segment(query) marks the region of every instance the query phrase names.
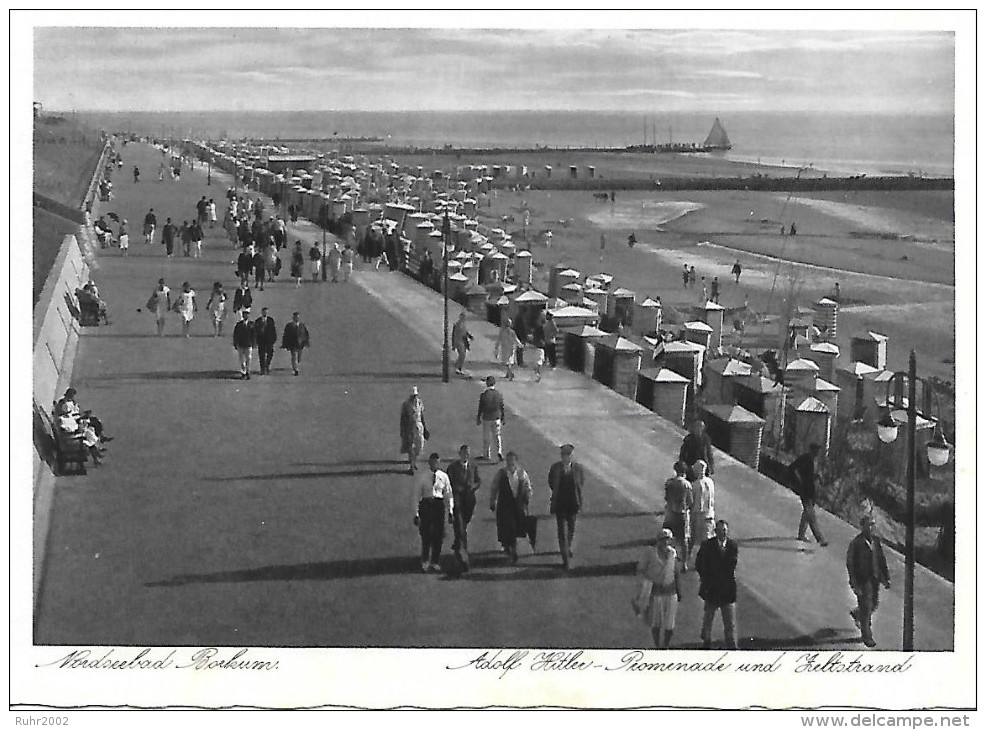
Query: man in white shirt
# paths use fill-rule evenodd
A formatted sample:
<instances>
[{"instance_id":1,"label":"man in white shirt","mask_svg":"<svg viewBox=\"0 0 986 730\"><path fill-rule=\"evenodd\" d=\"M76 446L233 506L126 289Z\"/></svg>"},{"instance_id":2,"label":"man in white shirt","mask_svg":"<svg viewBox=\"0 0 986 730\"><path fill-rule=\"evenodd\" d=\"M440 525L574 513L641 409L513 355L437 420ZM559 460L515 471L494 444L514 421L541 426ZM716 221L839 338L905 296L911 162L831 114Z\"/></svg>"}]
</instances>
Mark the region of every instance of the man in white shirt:
<instances>
[{"instance_id":1,"label":"man in white shirt","mask_svg":"<svg viewBox=\"0 0 986 730\"><path fill-rule=\"evenodd\" d=\"M429 470L420 472L415 478L412 493L412 508L414 512L414 523L418 528L421 539L422 572L441 572L440 562L446 519L451 525L453 520L453 494L451 484L446 473L439 469L440 457L438 453L432 453L429 458Z\"/></svg>"}]
</instances>

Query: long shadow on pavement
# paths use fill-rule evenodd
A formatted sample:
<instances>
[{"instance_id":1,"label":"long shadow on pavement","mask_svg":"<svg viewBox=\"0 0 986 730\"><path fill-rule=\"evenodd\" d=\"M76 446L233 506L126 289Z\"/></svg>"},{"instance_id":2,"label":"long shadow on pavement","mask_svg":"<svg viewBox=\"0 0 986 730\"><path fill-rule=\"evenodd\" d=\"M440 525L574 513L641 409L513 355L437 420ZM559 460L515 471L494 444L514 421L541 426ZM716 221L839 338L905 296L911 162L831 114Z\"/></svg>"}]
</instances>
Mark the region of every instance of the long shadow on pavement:
<instances>
[{"instance_id":1,"label":"long shadow on pavement","mask_svg":"<svg viewBox=\"0 0 986 730\"><path fill-rule=\"evenodd\" d=\"M336 471L304 472L250 475L226 477L207 477L203 481L218 482L261 481L268 481L286 479L345 478L391 474L400 474L407 475L407 468L393 468L349 469Z\"/></svg>"},{"instance_id":2,"label":"long shadow on pavement","mask_svg":"<svg viewBox=\"0 0 986 730\"><path fill-rule=\"evenodd\" d=\"M190 370L188 371L157 371L138 373L119 373L84 377L85 383L94 383L102 381L149 380L240 380L240 372L233 370L198 371Z\"/></svg>"},{"instance_id":3,"label":"long shadow on pavement","mask_svg":"<svg viewBox=\"0 0 986 730\"><path fill-rule=\"evenodd\" d=\"M798 539L792 537L758 537L756 538L748 538L735 540L740 547L747 547L753 549L770 550L788 552L808 552L804 543L800 542L794 546L784 546L772 543L789 543Z\"/></svg>"}]
</instances>

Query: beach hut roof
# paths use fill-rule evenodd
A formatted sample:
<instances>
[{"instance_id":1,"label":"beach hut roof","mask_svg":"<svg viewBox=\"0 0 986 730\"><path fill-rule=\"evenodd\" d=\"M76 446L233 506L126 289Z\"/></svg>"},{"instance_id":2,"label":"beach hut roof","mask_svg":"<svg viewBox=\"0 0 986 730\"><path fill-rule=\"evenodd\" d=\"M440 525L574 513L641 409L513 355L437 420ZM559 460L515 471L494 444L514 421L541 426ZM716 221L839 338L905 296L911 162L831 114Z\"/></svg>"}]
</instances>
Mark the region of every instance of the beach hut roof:
<instances>
[{"instance_id":1,"label":"beach hut roof","mask_svg":"<svg viewBox=\"0 0 986 730\"><path fill-rule=\"evenodd\" d=\"M502 295L496 302L496 305L501 306L505 306L510 304L510 300L506 295Z\"/></svg>"},{"instance_id":2,"label":"beach hut roof","mask_svg":"<svg viewBox=\"0 0 986 730\"><path fill-rule=\"evenodd\" d=\"M528 258L532 257L532 253L529 251L524 250L522 251L517 252L516 256L519 258L519 257Z\"/></svg>"},{"instance_id":3,"label":"beach hut roof","mask_svg":"<svg viewBox=\"0 0 986 730\"><path fill-rule=\"evenodd\" d=\"M723 311L726 309L720 305L716 303L711 301L707 301L704 306L705 311Z\"/></svg>"},{"instance_id":4,"label":"beach hut roof","mask_svg":"<svg viewBox=\"0 0 986 730\"><path fill-rule=\"evenodd\" d=\"M792 371L809 371L816 372L820 369L816 362L802 358L798 358L790 362L785 368L785 372Z\"/></svg>"},{"instance_id":5,"label":"beach hut roof","mask_svg":"<svg viewBox=\"0 0 986 730\"><path fill-rule=\"evenodd\" d=\"M765 421L755 414L738 405L709 405L702 408L703 411L710 414L721 421L728 423L752 423L761 424Z\"/></svg>"},{"instance_id":6,"label":"beach hut roof","mask_svg":"<svg viewBox=\"0 0 986 730\"><path fill-rule=\"evenodd\" d=\"M854 335L851 339L861 341L884 342L888 340L888 336L870 331L869 331L860 335Z\"/></svg>"},{"instance_id":7,"label":"beach hut roof","mask_svg":"<svg viewBox=\"0 0 986 730\"><path fill-rule=\"evenodd\" d=\"M603 345L617 352L641 352L643 349L631 341L617 334L608 334L602 342Z\"/></svg>"},{"instance_id":8,"label":"beach hut roof","mask_svg":"<svg viewBox=\"0 0 986 730\"><path fill-rule=\"evenodd\" d=\"M664 344L664 352L704 352L706 348L700 344L687 341L676 340Z\"/></svg>"},{"instance_id":9,"label":"beach hut roof","mask_svg":"<svg viewBox=\"0 0 986 730\"><path fill-rule=\"evenodd\" d=\"M783 385L776 383L771 379L757 374L753 374L748 378L740 382L742 386L756 393L761 393L783 392Z\"/></svg>"},{"instance_id":10,"label":"beach hut roof","mask_svg":"<svg viewBox=\"0 0 986 730\"><path fill-rule=\"evenodd\" d=\"M812 352L816 352L836 355L837 357L840 353L840 348L833 343L825 342L813 344L810 349Z\"/></svg>"},{"instance_id":11,"label":"beach hut roof","mask_svg":"<svg viewBox=\"0 0 986 730\"><path fill-rule=\"evenodd\" d=\"M694 321L690 322L687 322L683 325L686 330L708 333L713 332L713 328L704 322L698 321Z\"/></svg>"},{"instance_id":12,"label":"beach hut roof","mask_svg":"<svg viewBox=\"0 0 986 730\"><path fill-rule=\"evenodd\" d=\"M562 289L576 291L582 291L582 286L576 283L571 283L563 286Z\"/></svg>"},{"instance_id":13,"label":"beach hut roof","mask_svg":"<svg viewBox=\"0 0 986 730\"><path fill-rule=\"evenodd\" d=\"M660 302L648 297L639 305L642 307L648 307L661 308L662 306Z\"/></svg>"},{"instance_id":14,"label":"beach hut roof","mask_svg":"<svg viewBox=\"0 0 986 730\"><path fill-rule=\"evenodd\" d=\"M565 306L557 309L549 310L553 317L598 317L597 313L585 308L576 306Z\"/></svg>"},{"instance_id":15,"label":"beach hut roof","mask_svg":"<svg viewBox=\"0 0 986 730\"><path fill-rule=\"evenodd\" d=\"M652 347L657 348L658 344L662 342L662 338L644 336L645 342Z\"/></svg>"},{"instance_id":16,"label":"beach hut roof","mask_svg":"<svg viewBox=\"0 0 986 730\"><path fill-rule=\"evenodd\" d=\"M845 366L838 368L839 371L851 374L857 377L861 377L870 374L879 372L879 370L869 365L869 364L858 361L854 361Z\"/></svg>"},{"instance_id":17,"label":"beach hut roof","mask_svg":"<svg viewBox=\"0 0 986 730\"><path fill-rule=\"evenodd\" d=\"M515 301L519 303L538 303L547 302L548 297L538 291L531 289L517 297Z\"/></svg>"},{"instance_id":18,"label":"beach hut roof","mask_svg":"<svg viewBox=\"0 0 986 730\"><path fill-rule=\"evenodd\" d=\"M799 403L794 409L798 412L806 412L829 413L828 407L821 401L813 396L809 396Z\"/></svg>"},{"instance_id":19,"label":"beach hut roof","mask_svg":"<svg viewBox=\"0 0 986 730\"><path fill-rule=\"evenodd\" d=\"M570 268L564 270L559 273L559 276L570 276L581 277L581 273L578 271Z\"/></svg>"},{"instance_id":20,"label":"beach hut roof","mask_svg":"<svg viewBox=\"0 0 986 730\"><path fill-rule=\"evenodd\" d=\"M799 328L803 327L807 327L811 324L809 322L803 319L799 318L792 318L789 323L791 327L795 327Z\"/></svg>"},{"instance_id":21,"label":"beach hut roof","mask_svg":"<svg viewBox=\"0 0 986 730\"><path fill-rule=\"evenodd\" d=\"M833 300L829 298L821 298L816 304L824 306L836 306L839 304Z\"/></svg>"},{"instance_id":22,"label":"beach hut roof","mask_svg":"<svg viewBox=\"0 0 986 730\"><path fill-rule=\"evenodd\" d=\"M467 277L460 273L453 273L448 276L449 281L464 282L469 280Z\"/></svg>"},{"instance_id":23,"label":"beach hut roof","mask_svg":"<svg viewBox=\"0 0 986 730\"><path fill-rule=\"evenodd\" d=\"M507 256L501 252L497 251L497 252L490 255L490 258L498 260L508 259L509 257Z\"/></svg>"},{"instance_id":24,"label":"beach hut roof","mask_svg":"<svg viewBox=\"0 0 986 730\"><path fill-rule=\"evenodd\" d=\"M601 337L606 336L607 333L591 325L582 325L582 326L568 331L577 336L582 337Z\"/></svg>"},{"instance_id":25,"label":"beach hut roof","mask_svg":"<svg viewBox=\"0 0 986 730\"><path fill-rule=\"evenodd\" d=\"M747 376L751 374L752 370L750 365L741 361L731 358L724 358L716 360L709 364L710 369L724 376Z\"/></svg>"},{"instance_id":26,"label":"beach hut roof","mask_svg":"<svg viewBox=\"0 0 986 730\"><path fill-rule=\"evenodd\" d=\"M504 294L511 294L515 292L518 288L515 284L503 283L502 288Z\"/></svg>"},{"instance_id":27,"label":"beach hut roof","mask_svg":"<svg viewBox=\"0 0 986 730\"><path fill-rule=\"evenodd\" d=\"M651 381L665 383L690 383L689 379L673 371L666 368L647 368L649 369L640 370L639 374Z\"/></svg>"},{"instance_id":28,"label":"beach hut roof","mask_svg":"<svg viewBox=\"0 0 986 730\"><path fill-rule=\"evenodd\" d=\"M840 387L834 384L820 378L817 378L815 382L815 390L818 392L837 392L842 391Z\"/></svg>"},{"instance_id":29,"label":"beach hut roof","mask_svg":"<svg viewBox=\"0 0 986 730\"><path fill-rule=\"evenodd\" d=\"M631 297L635 296L635 292L632 291L623 287L621 287L612 292L613 296L620 297Z\"/></svg>"},{"instance_id":30,"label":"beach hut roof","mask_svg":"<svg viewBox=\"0 0 986 730\"><path fill-rule=\"evenodd\" d=\"M884 383L894 378L894 373L886 370L875 370L872 372L864 373L862 377L867 380L879 383Z\"/></svg>"},{"instance_id":31,"label":"beach hut roof","mask_svg":"<svg viewBox=\"0 0 986 730\"><path fill-rule=\"evenodd\" d=\"M600 273L587 277L602 282L605 284L609 284L614 280L614 276L604 273Z\"/></svg>"}]
</instances>

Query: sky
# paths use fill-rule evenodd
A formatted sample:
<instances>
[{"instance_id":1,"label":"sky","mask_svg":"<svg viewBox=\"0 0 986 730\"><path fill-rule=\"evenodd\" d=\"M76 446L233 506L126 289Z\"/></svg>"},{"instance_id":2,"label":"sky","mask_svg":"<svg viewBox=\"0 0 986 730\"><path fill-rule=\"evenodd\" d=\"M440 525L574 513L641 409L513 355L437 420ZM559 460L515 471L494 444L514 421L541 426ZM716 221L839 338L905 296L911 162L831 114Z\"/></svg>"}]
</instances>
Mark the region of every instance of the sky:
<instances>
[{"instance_id":1,"label":"sky","mask_svg":"<svg viewBox=\"0 0 986 730\"><path fill-rule=\"evenodd\" d=\"M122 28L40 27L34 29L34 98L49 109L118 111L275 110L489 110L534 109L613 111L774 111L872 113L954 113L955 41L953 33L911 31L679 30L284 28Z\"/></svg>"}]
</instances>

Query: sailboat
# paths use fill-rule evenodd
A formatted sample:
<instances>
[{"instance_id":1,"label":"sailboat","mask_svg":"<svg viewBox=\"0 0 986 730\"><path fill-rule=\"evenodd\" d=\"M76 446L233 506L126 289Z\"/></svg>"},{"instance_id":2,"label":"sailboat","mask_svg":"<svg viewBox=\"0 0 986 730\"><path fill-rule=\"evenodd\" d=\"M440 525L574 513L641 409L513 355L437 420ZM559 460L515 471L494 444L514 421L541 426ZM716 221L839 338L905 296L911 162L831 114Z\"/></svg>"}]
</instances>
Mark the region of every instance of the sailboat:
<instances>
[{"instance_id":1,"label":"sailboat","mask_svg":"<svg viewBox=\"0 0 986 730\"><path fill-rule=\"evenodd\" d=\"M719 118L716 116L713 126L703 144L702 147L709 150L729 150L732 146L727 134Z\"/></svg>"}]
</instances>

